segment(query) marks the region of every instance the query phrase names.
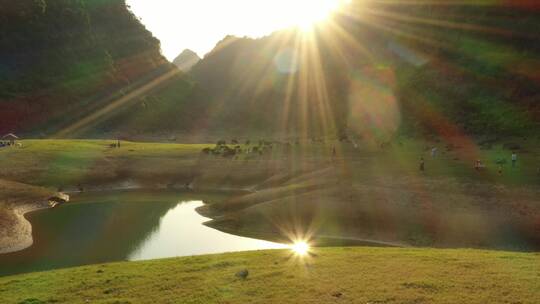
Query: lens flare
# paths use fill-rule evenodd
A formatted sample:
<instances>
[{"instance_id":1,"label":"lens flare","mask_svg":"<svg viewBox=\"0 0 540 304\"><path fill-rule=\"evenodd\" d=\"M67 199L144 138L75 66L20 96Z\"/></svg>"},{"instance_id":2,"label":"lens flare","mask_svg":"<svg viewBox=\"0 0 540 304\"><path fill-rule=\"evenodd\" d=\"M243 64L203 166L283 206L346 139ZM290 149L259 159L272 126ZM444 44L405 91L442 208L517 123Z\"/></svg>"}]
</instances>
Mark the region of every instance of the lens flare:
<instances>
[{"instance_id":1,"label":"lens flare","mask_svg":"<svg viewBox=\"0 0 540 304\"><path fill-rule=\"evenodd\" d=\"M291 249L295 254L299 256L303 256L309 253L310 249L310 247L308 243L304 241L298 241L291 245Z\"/></svg>"}]
</instances>

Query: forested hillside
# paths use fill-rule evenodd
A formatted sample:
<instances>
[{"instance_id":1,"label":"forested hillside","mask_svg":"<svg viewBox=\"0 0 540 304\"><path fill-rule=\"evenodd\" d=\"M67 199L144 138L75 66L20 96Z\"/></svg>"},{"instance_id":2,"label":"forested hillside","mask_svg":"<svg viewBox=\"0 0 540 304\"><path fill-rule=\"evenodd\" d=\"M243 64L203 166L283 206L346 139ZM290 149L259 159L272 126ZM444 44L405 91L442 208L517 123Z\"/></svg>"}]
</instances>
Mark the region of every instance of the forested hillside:
<instances>
[{"instance_id":1,"label":"forested hillside","mask_svg":"<svg viewBox=\"0 0 540 304\"><path fill-rule=\"evenodd\" d=\"M399 130L414 133L441 133L446 136L462 133L494 137L524 135L537 132L540 119L540 79L537 72L540 67L540 35L533 29L540 28L539 5L532 2L478 2L463 4L435 3L427 1L404 2L354 1L348 9L336 15L332 21L319 27L314 33L283 31L261 39L227 37L191 71L192 77L206 89L212 102L210 115L216 124L239 126L238 121L253 128L272 128L276 131L317 133L352 132L363 134L377 132L377 136L387 137Z\"/></svg>"},{"instance_id":2,"label":"forested hillside","mask_svg":"<svg viewBox=\"0 0 540 304\"><path fill-rule=\"evenodd\" d=\"M81 132L94 135L97 131L118 131L110 128L124 122L125 130L131 126L119 116L111 122L107 122L99 129L95 129L95 122L112 113L104 113L88 122L86 130L69 129L70 133L61 131L86 117L101 110L156 78L175 70L161 55L159 42L127 8L124 0L0 0L0 114L0 133L17 132L48 136L60 133L66 136L80 136ZM182 93L192 86L189 82L176 75L171 75L167 80L166 90L149 96L143 95L136 97L146 97L158 104L166 99L167 107L174 103L176 92ZM125 103L108 112L118 112L133 106L133 102ZM147 121L144 111L132 119ZM153 126L140 126L142 132ZM138 107L145 102L136 98Z\"/></svg>"},{"instance_id":3,"label":"forested hillside","mask_svg":"<svg viewBox=\"0 0 540 304\"><path fill-rule=\"evenodd\" d=\"M539 5L529 1L484 2L473 5L385 5L370 7L367 11L367 22L376 23L388 39L409 47L413 52L426 57L428 61L425 66L415 68L398 66L397 70L399 81L398 93L406 114L424 129L434 129L440 132L450 131L448 125L454 125L453 132L459 131L470 134L487 134L493 136L524 135L538 129L540 118L540 79L535 71L540 67L540 36L534 29L540 27Z\"/></svg>"},{"instance_id":4,"label":"forested hillside","mask_svg":"<svg viewBox=\"0 0 540 304\"><path fill-rule=\"evenodd\" d=\"M452 135L461 133L494 137L523 136L539 131L540 114L540 36L535 29L540 28L539 5L532 1L477 1L465 4L427 2L352 1L349 6L312 32L292 29L279 31L261 39L226 37L185 76L161 55L160 44L129 10L124 0L0 0L0 133L15 132L30 136L57 137L105 137L170 136L192 132L214 134L269 134L301 135L353 133L362 136L390 137L398 133Z\"/></svg>"}]
</instances>

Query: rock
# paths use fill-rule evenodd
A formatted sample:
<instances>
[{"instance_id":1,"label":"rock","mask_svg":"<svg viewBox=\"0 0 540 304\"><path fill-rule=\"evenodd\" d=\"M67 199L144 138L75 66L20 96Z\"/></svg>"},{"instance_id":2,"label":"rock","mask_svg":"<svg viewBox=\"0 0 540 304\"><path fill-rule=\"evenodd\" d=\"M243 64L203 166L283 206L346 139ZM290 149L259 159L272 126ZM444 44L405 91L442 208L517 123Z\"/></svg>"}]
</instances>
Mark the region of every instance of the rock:
<instances>
[{"instance_id":1,"label":"rock","mask_svg":"<svg viewBox=\"0 0 540 304\"><path fill-rule=\"evenodd\" d=\"M60 205L67 203L67 201L63 199L56 196L55 196L48 198L48 203L51 208L54 208Z\"/></svg>"},{"instance_id":2,"label":"rock","mask_svg":"<svg viewBox=\"0 0 540 304\"><path fill-rule=\"evenodd\" d=\"M235 276L241 279L247 279L248 275L249 277L249 271L247 269L243 269L245 270L242 270L238 272L237 272Z\"/></svg>"},{"instance_id":3,"label":"rock","mask_svg":"<svg viewBox=\"0 0 540 304\"><path fill-rule=\"evenodd\" d=\"M343 293L339 292L336 292L331 295L334 297L339 298L343 296Z\"/></svg>"}]
</instances>

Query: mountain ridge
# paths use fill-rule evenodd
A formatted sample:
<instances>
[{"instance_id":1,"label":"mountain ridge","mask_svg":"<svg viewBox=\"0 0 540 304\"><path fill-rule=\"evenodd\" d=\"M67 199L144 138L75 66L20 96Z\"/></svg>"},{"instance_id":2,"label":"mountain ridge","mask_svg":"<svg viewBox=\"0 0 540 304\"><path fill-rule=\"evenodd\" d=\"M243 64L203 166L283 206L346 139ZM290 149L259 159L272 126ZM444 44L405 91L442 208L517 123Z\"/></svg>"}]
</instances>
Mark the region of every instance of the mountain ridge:
<instances>
[{"instance_id":1,"label":"mountain ridge","mask_svg":"<svg viewBox=\"0 0 540 304\"><path fill-rule=\"evenodd\" d=\"M449 136L460 134L499 136L520 136L538 128L540 120L540 82L533 70L540 68L540 44L535 43L540 37L526 30L540 25L540 17L520 4L473 6L457 4L438 5L420 2L412 4L384 3L373 1L353 1L349 10L334 16L327 29L320 27L310 34L290 30L280 31L259 39L226 36L190 73L195 81L203 85L215 109L227 108L212 120L227 126L241 120L251 128L272 129L276 132L310 134L354 133L388 138L400 131L417 135L437 132ZM294 57L297 72L279 71L283 64L275 61ZM263 113L253 118L249 117L258 109ZM375 101L387 99L387 103L383 106ZM304 45L298 42L312 39ZM287 83L291 85L286 93Z\"/></svg>"},{"instance_id":2,"label":"mountain ridge","mask_svg":"<svg viewBox=\"0 0 540 304\"><path fill-rule=\"evenodd\" d=\"M487 5L435 4L420 2L404 4L369 1L352 1L348 10L335 14L326 24L309 33L292 29L282 30L258 39L227 36L186 74L179 71L161 55L159 42L128 9L124 0L46 1L0 1L5 13L0 16L1 33L0 46L0 109L4 116L0 123L0 133L17 132L27 136L46 137L62 134L68 137L173 137L179 134L213 134L282 136L356 135L384 141L400 133L419 135L525 136L536 133L540 120L540 79L536 72L540 67L540 36L529 30L540 26L536 11L524 4ZM94 117L82 130L75 128L79 122Z\"/></svg>"},{"instance_id":3,"label":"mountain ridge","mask_svg":"<svg viewBox=\"0 0 540 304\"><path fill-rule=\"evenodd\" d=\"M193 66L197 64L201 59L195 52L189 49L186 49L180 53L173 61L173 62L181 71L185 72L189 72Z\"/></svg>"}]
</instances>

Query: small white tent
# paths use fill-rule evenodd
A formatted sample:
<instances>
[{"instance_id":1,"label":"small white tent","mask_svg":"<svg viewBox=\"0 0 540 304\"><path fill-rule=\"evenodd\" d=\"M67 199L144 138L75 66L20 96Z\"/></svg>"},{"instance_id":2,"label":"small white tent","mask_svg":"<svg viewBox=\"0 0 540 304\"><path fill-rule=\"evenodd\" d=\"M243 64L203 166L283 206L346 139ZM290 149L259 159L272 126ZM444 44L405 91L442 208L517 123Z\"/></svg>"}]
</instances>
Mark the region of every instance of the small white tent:
<instances>
[{"instance_id":1,"label":"small white tent","mask_svg":"<svg viewBox=\"0 0 540 304\"><path fill-rule=\"evenodd\" d=\"M1 138L9 141L11 145L14 145L16 140L20 139L19 138L19 137L12 133L10 133L5 135Z\"/></svg>"}]
</instances>

